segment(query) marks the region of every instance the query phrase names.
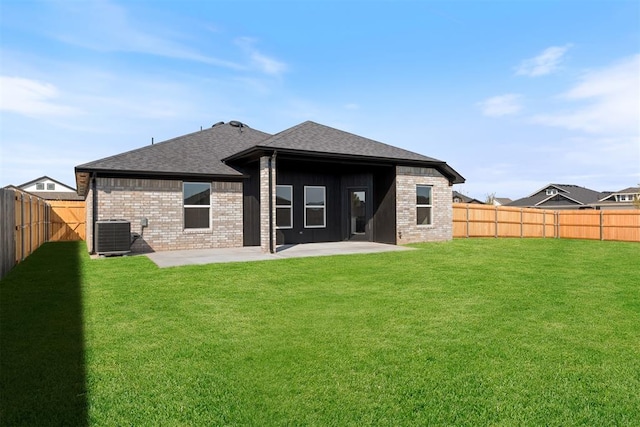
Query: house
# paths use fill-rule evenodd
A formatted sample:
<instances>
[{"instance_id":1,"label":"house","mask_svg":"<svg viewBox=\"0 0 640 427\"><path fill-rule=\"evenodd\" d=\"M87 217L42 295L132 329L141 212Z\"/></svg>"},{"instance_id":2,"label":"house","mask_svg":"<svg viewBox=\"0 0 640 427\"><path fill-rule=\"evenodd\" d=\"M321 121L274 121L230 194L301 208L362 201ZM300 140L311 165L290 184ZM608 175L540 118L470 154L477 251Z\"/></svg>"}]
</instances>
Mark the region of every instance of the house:
<instances>
[{"instance_id":1,"label":"house","mask_svg":"<svg viewBox=\"0 0 640 427\"><path fill-rule=\"evenodd\" d=\"M619 209L633 209L639 206L640 198L640 187L631 187L615 192L608 192L602 193L603 197L600 198L595 204L597 208L610 210Z\"/></svg>"},{"instance_id":2,"label":"house","mask_svg":"<svg viewBox=\"0 0 640 427\"><path fill-rule=\"evenodd\" d=\"M496 206L502 206L507 205L513 201L513 200L509 198L499 197L494 197L493 200L493 204Z\"/></svg>"},{"instance_id":3,"label":"house","mask_svg":"<svg viewBox=\"0 0 640 427\"><path fill-rule=\"evenodd\" d=\"M79 201L84 200L82 196L78 195L76 189L69 186L47 176L43 176L38 178L17 186L16 188L47 200L74 200Z\"/></svg>"},{"instance_id":4,"label":"house","mask_svg":"<svg viewBox=\"0 0 640 427\"><path fill-rule=\"evenodd\" d=\"M480 204L484 204L484 202L480 201L480 200L463 195L463 194L456 191L452 191L452 197L453 203L463 203Z\"/></svg>"},{"instance_id":5,"label":"house","mask_svg":"<svg viewBox=\"0 0 640 427\"><path fill-rule=\"evenodd\" d=\"M261 246L263 250L273 252L278 244L337 241L354 239L394 244L452 239L452 184L464 183L464 178L445 162L323 125L308 121L273 135L257 130L237 121L227 123L219 122L210 128L77 166L75 172L79 195L87 198L87 240L90 252L95 252L94 226L98 220L123 219L131 222L132 230L139 231L141 236L132 247L132 251L153 251L183 249Z\"/></svg>"},{"instance_id":6,"label":"house","mask_svg":"<svg viewBox=\"0 0 640 427\"><path fill-rule=\"evenodd\" d=\"M530 195L507 204L507 206L518 207L525 207L556 210L573 209L595 209L594 203L598 202L602 196L600 192L579 186L575 185L555 184L548 184L548 185L536 191Z\"/></svg>"}]
</instances>

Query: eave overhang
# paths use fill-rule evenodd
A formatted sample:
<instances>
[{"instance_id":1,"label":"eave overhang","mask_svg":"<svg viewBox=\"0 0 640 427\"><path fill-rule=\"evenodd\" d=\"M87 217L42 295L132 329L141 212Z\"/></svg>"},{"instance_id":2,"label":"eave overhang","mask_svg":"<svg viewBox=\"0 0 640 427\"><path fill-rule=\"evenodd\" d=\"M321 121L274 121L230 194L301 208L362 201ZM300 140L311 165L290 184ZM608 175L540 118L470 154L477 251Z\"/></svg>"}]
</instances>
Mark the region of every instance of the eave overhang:
<instances>
[{"instance_id":1,"label":"eave overhang","mask_svg":"<svg viewBox=\"0 0 640 427\"><path fill-rule=\"evenodd\" d=\"M226 181L235 181L247 179L248 175L243 174L239 172L233 175L227 174L209 174L200 172L148 171L126 170L98 169L88 169L75 167L75 172L78 196L86 197L88 192L92 176L103 177L149 179L196 179Z\"/></svg>"},{"instance_id":2,"label":"eave overhang","mask_svg":"<svg viewBox=\"0 0 640 427\"><path fill-rule=\"evenodd\" d=\"M435 168L440 172L449 180L450 184L460 184L465 182L465 178L460 175L444 161L424 161L412 159L405 159L337 153L331 153L312 151L287 149L259 146L255 146L223 159L226 164L234 162L248 162L255 161L262 157L275 155L280 158L300 160L302 159L319 162L324 162L378 166L384 166L401 165L406 166L429 167Z\"/></svg>"}]
</instances>

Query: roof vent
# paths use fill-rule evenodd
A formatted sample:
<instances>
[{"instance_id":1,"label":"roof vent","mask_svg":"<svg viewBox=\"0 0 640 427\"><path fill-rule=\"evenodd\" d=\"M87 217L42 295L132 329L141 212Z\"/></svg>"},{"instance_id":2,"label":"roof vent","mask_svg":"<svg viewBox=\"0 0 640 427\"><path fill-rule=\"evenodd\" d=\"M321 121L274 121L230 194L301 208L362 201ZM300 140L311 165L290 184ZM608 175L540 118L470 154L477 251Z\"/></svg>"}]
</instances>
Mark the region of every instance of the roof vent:
<instances>
[{"instance_id":1,"label":"roof vent","mask_svg":"<svg viewBox=\"0 0 640 427\"><path fill-rule=\"evenodd\" d=\"M237 121L230 121L229 124L230 125L234 127L242 128L243 127L247 127L244 123Z\"/></svg>"},{"instance_id":2,"label":"roof vent","mask_svg":"<svg viewBox=\"0 0 640 427\"><path fill-rule=\"evenodd\" d=\"M212 125L212 128L218 126L218 125L222 125L225 123L222 121L220 121Z\"/></svg>"}]
</instances>

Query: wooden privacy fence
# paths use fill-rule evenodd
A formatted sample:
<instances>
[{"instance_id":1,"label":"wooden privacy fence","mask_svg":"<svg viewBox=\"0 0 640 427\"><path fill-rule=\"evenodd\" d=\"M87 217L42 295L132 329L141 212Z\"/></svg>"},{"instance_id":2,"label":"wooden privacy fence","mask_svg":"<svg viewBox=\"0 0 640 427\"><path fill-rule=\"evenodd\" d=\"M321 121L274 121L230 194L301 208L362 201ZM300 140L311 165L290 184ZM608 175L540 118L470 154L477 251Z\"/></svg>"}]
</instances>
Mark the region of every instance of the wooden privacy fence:
<instances>
[{"instance_id":1,"label":"wooden privacy fence","mask_svg":"<svg viewBox=\"0 0 640 427\"><path fill-rule=\"evenodd\" d=\"M453 231L454 237L515 237L564 238L629 241L640 242L640 210L569 210L559 211L474 204L465 204L453 203Z\"/></svg>"},{"instance_id":2,"label":"wooden privacy fence","mask_svg":"<svg viewBox=\"0 0 640 427\"><path fill-rule=\"evenodd\" d=\"M49 201L28 193L9 188L0 190L0 279L12 268L36 250L39 246L48 241L58 241L81 240L85 239L85 201Z\"/></svg>"},{"instance_id":3,"label":"wooden privacy fence","mask_svg":"<svg viewBox=\"0 0 640 427\"><path fill-rule=\"evenodd\" d=\"M59 201L49 200L48 202L51 207L51 228L50 241L68 241L85 240L86 236L86 228L85 201Z\"/></svg>"}]
</instances>

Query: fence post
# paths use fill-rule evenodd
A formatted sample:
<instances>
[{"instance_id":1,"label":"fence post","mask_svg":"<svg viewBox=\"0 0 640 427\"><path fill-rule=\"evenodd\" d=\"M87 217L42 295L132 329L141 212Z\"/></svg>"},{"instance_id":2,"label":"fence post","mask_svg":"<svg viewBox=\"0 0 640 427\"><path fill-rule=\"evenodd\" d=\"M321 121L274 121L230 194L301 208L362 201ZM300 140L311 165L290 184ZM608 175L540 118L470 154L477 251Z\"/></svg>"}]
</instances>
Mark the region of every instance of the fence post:
<instances>
[{"instance_id":1,"label":"fence post","mask_svg":"<svg viewBox=\"0 0 640 427\"><path fill-rule=\"evenodd\" d=\"M523 238L524 233L523 228L523 208L521 208L520 211L520 238Z\"/></svg>"},{"instance_id":2,"label":"fence post","mask_svg":"<svg viewBox=\"0 0 640 427\"><path fill-rule=\"evenodd\" d=\"M21 238L21 252L20 261L23 261L25 258L24 254L25 252L25 238L24 233L25 235L24 225L25 221L24 204L24 193L21 193L21 200L20 204L21 210L21 220L20 224Z\"/></svg>"},{"instance_id":3,"label":"fence post","mask_svg":"<svg viewBox=\"0 0 640 427\"><path fill-rule=\"evenodd\" d=\"M496 205L494 210L495 228L495 238L498 238L498 206Z\"/></svg>"},{"instance_id":4,"label":"fence post","mask_svg":"<svg viewBox=\"0 0 640 427\"><path fill-rule=\"evenodd\" d=\"M604 239L604 211L600 210L600 240L603 241Z\"/></svg>"},{"instance_id":5,"label":"fence post","mask_svg":"<svg viewBox=\"0 0 640 427\"><path fill-rule=\"evenodd\" d=\"M466 204L466 237L468 238L470 237L469 228L469 204Z\"/></svg>"},{"instance_id":6,"label":"fence post","mask_svg":"<svg viewBox=\"0 0 640 427\"><path fill-rule=\"evenodd\" d=\"M34 252L33 251L33 226L32 228L33 220L33 197L29 195L29 251L28 255L29 255Z\"/></svg>"}]
</instances>

